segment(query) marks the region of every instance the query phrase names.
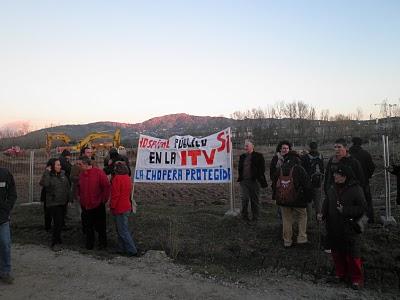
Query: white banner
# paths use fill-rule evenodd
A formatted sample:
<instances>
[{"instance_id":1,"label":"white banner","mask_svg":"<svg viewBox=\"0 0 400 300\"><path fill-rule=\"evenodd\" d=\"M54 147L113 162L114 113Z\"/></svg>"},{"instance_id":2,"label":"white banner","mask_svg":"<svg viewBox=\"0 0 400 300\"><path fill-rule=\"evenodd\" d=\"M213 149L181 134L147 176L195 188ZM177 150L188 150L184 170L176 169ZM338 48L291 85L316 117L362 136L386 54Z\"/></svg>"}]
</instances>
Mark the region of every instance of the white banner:
<instances>
[{"instance_id":1,"label":"white banner","mask_svg":"<svg viewBox=\"0 0 400 300\"><path fill-rule=\"evenodd\" d=\"M226 183L231 181L231 136L230 127L224 130L207 137L199 138L191 136L174 136L168 139L160 139L144 135L140 135L134 177L134 182L159 182L182 183Z\"/></svg>"}]
</instances>

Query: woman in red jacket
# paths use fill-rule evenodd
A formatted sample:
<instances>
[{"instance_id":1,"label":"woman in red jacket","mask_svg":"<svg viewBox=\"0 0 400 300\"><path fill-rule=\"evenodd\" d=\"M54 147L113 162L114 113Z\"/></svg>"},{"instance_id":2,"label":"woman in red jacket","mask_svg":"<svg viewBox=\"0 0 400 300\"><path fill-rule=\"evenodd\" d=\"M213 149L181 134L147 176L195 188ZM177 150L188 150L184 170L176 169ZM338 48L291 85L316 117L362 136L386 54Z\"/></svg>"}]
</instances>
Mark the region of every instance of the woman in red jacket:
<instances>
[{"instance_id":1,"label":"woman in red jacket","mask_svg":"<svg viewBox=\"0 0 400 300\"><path fill-rule=\"evenodd\" d=\"M131 201L131 194L133 186L131 179L129 176L129 170L124 161L117 161L114 166L115 170L115 174L112 179L111 186L111 194L110 209L115 218L115 220L118 238L118 253L125 254L129 256L137 256L137 249L134 242L128 227L128 219L129 215L132 210Z\"/></svg>"}]
</instances>

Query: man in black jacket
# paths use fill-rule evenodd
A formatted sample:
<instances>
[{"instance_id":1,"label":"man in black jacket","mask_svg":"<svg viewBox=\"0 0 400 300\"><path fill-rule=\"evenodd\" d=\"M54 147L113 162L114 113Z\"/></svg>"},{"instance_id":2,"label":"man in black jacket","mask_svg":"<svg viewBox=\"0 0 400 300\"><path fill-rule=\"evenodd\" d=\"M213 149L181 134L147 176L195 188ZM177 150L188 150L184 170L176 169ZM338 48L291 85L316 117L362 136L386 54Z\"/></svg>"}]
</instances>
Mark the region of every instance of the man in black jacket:
<instances>
[{"instance_id":1,"label":"man in black jacket","mask_svg":"<svg viewBox=\"0 0 400 300\"><path fill-rule=\"evenodd\" d=\"M263 188L267 188L267 182L265 176L265 161L262 154L254 151L254 146L252 142L246 139L245 144L245 153L240 156L238 169L239 173L238 181L240 184L240 190L242 205L241 215L244 220L249 221L248 212L248 203L251 202L252 217L252 221L256 222L258 220L259 212L259 185Z\"/></svg>"},{"instance_id":2,"label":"man in black jacket","mask_svg":"<svg viewBox=\"0 0 400 300\"><path fill-rule=\"evenodd\" d=\"M366 150L361 147L362 143L362 139L358 137L354 137L352 140L353 145L350 147L349 152L351 156L357 159L360 163L363 170L365 180L364 191L365 196L368 208L367 215L369 219L368 223L374 223L374 212L373 208L372 199L369 183L369 179L371 178L373 173L375 169L375 165L370 154Z\"/></svg>"},{"instance_id":3,"label":"man in black jacket","mask_svg":"<svg viewBox=\"0 0 400 300\"><path fill-rule=\"evenodd\" d=\"M13 176L8 170L4 168L0 168L0 280L5 283L9 284L13 284L13 278L11 275L11 246L10 223L10 214L13 207L16 201L17 197L16 188Z\"/></svg>"},{"instance_id":4,"label":"man in black jacket","mask_svg":"<svg viewBox=\"0 0 400 300\"><path fill-rule=\"evenodd\" d=\"M335 155L330 158L326 167L325 173L324 186L325 196L330 188L330 187L334 185L334 174L337 168L339 163L341 163L351 168L355 178L363 189L365 185L365 177L360 162L348 153L347 142L342 138L340 138L335 141L334 147L335 151Z\"/></svg>"}]
</instances>

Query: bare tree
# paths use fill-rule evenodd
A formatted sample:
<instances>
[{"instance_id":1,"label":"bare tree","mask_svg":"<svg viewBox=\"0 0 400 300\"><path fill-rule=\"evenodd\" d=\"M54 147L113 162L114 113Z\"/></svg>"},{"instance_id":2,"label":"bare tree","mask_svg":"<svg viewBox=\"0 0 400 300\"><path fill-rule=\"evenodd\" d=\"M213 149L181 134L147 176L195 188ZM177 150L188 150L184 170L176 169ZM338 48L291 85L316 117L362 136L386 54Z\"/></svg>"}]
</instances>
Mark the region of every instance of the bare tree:
<instances>
[{"instance_id":1,"label":"bare tree","mask_svg":"<svg viewBox=\"0 0 400 300\"><path fill-rule=\"evenodd\" d=\"M356 120L359 121L363 119L363 112L361 107L357 107L355 117Z\"/></svg>"},{"instance_id":2,"label":"bare tree","mask_svg":"<svg viewBox=\"0 0 400 300\"><path fill-rule=\"evenodd\" d=\"M325 110L321 110L320 115L320 120L325 121L329 121L330 117L330 114L328 109L323 109Z\"/></svg>"},{"instance_id":3,"label":"bare tree","mask_svg":"<svg viewBox=\"0 0 400 300\"><path fill-rule=\"evenodd\" d=\"M303 119L307 119L307 118L309 114L309 105L301 101L298 101L297 104L297 114L298 118Z\"/></svg>"},{"instance_id":4,"label":"bare tree","mask_svg":"<svg viewBox=\"0 0 400 300\"><path fill-rule=\"evenodd\" d=\"M284 116L290 119L294 119L298 116L297 107L297 103L295 102L290 102L292 103L287 103L284 107L284 111L283 109Z\"/></svg>"},{"instance_id":5,"label":"bare tree","mask_svg":"<svg viewBox=\"0 0 400 300\"><path fill-rule=\"evenodd\" d=\"M310 107L307 119L312 120L316 120L316 111L314 107L310 106Z\"/></svg>"}]
</instances>

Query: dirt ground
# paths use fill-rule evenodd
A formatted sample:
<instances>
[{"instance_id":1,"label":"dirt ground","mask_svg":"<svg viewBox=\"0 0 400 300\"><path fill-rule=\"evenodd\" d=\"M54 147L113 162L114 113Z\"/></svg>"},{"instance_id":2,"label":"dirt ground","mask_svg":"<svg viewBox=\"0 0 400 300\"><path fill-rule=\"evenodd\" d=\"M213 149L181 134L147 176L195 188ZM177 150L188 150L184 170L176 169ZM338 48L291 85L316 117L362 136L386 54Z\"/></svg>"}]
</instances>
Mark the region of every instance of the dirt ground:
<instances>
[{"instance_id":1,"label":"dirt ground","mask_svg":"<svg viewBox=\"0 0 400 300\"><path fill-rule=\"evenodd\" d=\"M366 289L356 292L345 286L328 285L324 282L333 270L330 257L318 248L318 229L315 224L309 227L310 246L304 247L296 246L290 249L283 249L280 237L280 226L277 221L275 206L264 205L261 222L254 227L244 223L239 218L225 217L226 205L217 202L211 205L199 204L185 205L173 203L139 204L138 214L132 217L130 225L142 254L139 258L124 258L113 254L116 238L112 218L108 217L108 231L109 247L106 251L97 249L90 251L83 248L84 240L79 221L72 207L69 212L71 218L62 234L64 249L56 254L49 249L51 234L43 230L42 209L39 205L16 207L13 214L12 228L14 244L13 263L16 281L13 286L1 286L0 298L9 299L67 299L127 299L137 295L140 299L289 299L308 298L341 299L394 299L399 296L397 273L400 255L399 250L399 232L378 226L370 227L364 252L366 279ZM381 250L393 244L393 249Z\"/></svg>"},{"instance_id":2,"label":"dirt ground","mask_svg":"<svg viewBox=\"0 0 400 300\"><path fill-rule=\"evenodd\" d=\"M222 280L212 276L202 276L193 272L188 268L174 263L162 251L148 251L144 256L137 258L116 257L105 259L65 249L58 252L53 252L47 247L35 245L18 245L13 246L13 266L16 279L13 285L0 284L0 299L157 299L320 299L382 299L383 295L373 291L352 291L345 287L335 287L322 284L314 284L310 282L284 276L265 274L257 277L243 276L240 281L232 282Z\"/></svg>"}]
</instances>

